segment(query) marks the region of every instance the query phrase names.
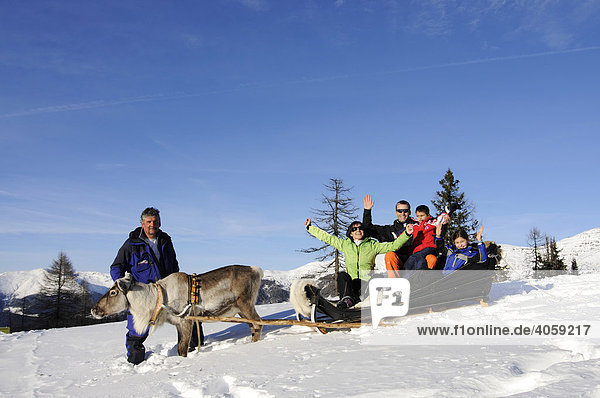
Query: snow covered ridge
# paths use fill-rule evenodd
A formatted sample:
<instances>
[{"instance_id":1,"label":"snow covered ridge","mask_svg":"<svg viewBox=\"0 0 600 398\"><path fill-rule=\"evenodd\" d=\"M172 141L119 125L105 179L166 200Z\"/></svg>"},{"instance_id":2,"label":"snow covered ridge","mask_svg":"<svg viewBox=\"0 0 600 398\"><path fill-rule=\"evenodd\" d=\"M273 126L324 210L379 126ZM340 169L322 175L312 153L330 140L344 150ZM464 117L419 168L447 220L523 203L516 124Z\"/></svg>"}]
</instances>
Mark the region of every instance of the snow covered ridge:
<instances>
[{"instance_id":1,"label":"snow covered ridge","mask_svg":"<svg viewBox=\"0 0 600 398\"><path fill-rule=\"evenodd\" d=\"M0 273L0 299L5 298L21 298L30 296L39 293L41 282L44 277L44 269L36 269L29 271L17 271ZM88 282L90 291L93 297L100 297L112 286L113 282L108 273L94 272L77 272L78 282L84 280Z\"/></svg>"},{"instance_id":2,"label":"snow covered ridge","mask_svg":"<svg viewBox=\"0 0 600 398\"><path fill-rule=\"evenodd\" d=\"M600 228L595 228L557 242L560 253L569 269L573 258L577 260L580 274L600 271ZM300 278L307 278L320 279L333 274L333 267L328 267L326 262L311 262L290 271L264 270L264 284L261 297L263 303L269 302L286 301L284 290L287 290L293 281ZM37 269L30 271L20 271L0 273L0 299L9 297L22 298L39 292L39 282L43 277L43 269ZM530 248L501 244L503 258L500 265L507 266L508 277L513 280L522 279L532 276L532 266L528 259ZM114 283L108 273L94 272L78 272L79 278L87 281L94 296L104 294ZM376 260L376 272L385 272L384 255L379 255Z\"/></svg>"},{"instance_id":3,"label":"snow covered ridge","mask_svg":"<svg viewBox=\"0 0 600 398\"><path fill-rule=\"evenodd\" d=\"M595 228L556 242L561 256L568 270L570 270L572 260L576 259L579 274L588 273L600 271L600 228ZM531 248L527 247L521 247L501 244L502 256L501 266L507 266L509 278L514 280L532 276Z\"/></svg>"}]
</instances>

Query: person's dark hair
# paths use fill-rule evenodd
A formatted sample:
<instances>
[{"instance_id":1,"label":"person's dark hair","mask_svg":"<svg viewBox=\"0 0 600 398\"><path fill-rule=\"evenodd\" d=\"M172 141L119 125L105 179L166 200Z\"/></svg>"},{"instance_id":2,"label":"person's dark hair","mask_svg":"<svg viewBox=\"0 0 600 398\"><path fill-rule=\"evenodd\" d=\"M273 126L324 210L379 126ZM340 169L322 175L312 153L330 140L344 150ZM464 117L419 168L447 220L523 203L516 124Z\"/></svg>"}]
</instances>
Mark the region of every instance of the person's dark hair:
<instances>
[{"instance_id":1,"label":"person's dark hair","mask_svg":"<svg viewBox=\"0 0 600 398\"><path fill-rule=\"evenodd\" d=\"M141 221L143 222L145 217L150 216L156 217L160 218L160 213L158 209L151 207L147 207L149 208L144 209L142 213L141 214Z\"/></svg>"},{"instance_id":2,"label":"person's dark hair","mask_svg":"<svg viewBox=\"0 0 600 398\"><path fill-rule=\"evenodd\" d=\"M349 226L347 230L346 235L347 237L353 239L351 235L352 228L355 226L360 225L362 226L363 225L361 221L353 221ZM365 235L366 237L366 232Z\"/></svg>"},{"instance_id":3,"label":"person's dark hair","mask_svg":"<svg viewBox=\"0 0 600 398\"><path fill-rule=\"evenodd\" d=\"M396 203L396 207L399 204L407 205L408 206L408 210L412 209L411 208L410 203L408 201L404 200L401 200Z\"/></svg>"},{"instance_id":4,"label":"person's dark hair","mask_svg":"<svg viewBox=\"0 0 600 398\"><path fill-rule=\"evenodd\" d=\"M452 235L452 244L458 237L463 238L469 241L469 237L467 232L464 229L460 228L462 229L457 229Z\"/></svg>"},{"instance_id":5,"label":"person's dark hair","mask_svg":"<svg viewBox=\"0 0 600 398\"><path fill-rule=\"evenodd\" d=\"M426 215L430 215L430 211L428 207L429 206L424 205L420 205L415 209L415 213L418 212L422 212L428 214Z\"/></svg>"}]
</instances>

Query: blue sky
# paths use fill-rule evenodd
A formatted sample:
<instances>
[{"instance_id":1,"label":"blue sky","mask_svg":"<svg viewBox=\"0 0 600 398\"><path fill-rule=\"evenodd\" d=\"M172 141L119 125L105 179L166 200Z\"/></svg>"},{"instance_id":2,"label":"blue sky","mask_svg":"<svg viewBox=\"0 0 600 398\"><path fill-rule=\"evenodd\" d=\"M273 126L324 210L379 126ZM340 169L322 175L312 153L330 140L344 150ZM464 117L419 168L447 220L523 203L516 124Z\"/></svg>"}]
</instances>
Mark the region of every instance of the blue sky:
<instances>
[{"instance_id":1,"label":"blue sky","mask_svg":"<svg viewBox=\"0 0 600 398\"><path fill-rule=\"evenodd\" d=\"M595 211L599 196L600 66L600 1L274 1L267 0L79 2L62 0L39 2L2 1L0 18L0 272L46 267L64 250L78 270L106 271L145 206L160 208L164 230L172 236L183 272L200 272L231 263L259 265L267 269L293 269L314 259L296 251L316 243L304 231L303 222L319 204L324 185L331 178L343 178L359 208L366 193L375 196L374 222L392 223L395 201L406 198L414 205L429 204L446 170L451 167L467 197L476 205L476 217L485 227L484 238L523 246L532 226L560 239L600 226L600 217Z\"/></svg>"}]
</instances>

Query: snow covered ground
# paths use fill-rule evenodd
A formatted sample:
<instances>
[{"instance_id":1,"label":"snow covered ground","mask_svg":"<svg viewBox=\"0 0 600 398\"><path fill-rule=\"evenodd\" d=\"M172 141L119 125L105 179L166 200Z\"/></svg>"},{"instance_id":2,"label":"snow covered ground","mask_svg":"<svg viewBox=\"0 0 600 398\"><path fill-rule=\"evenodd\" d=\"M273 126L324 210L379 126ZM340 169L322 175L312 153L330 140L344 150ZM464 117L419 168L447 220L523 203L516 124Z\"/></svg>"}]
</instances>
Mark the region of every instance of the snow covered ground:
<instances>
[{"instance_id":1,"label":"snow covered ground","mask_svg":"<svg viewBox=\"0 0 600 398\"><path fill-rule=\"evenodd\" d=\"M178 357L175 349L176 333L174 326L165 325L146 340L147 360L135 367L127 363L124 354L124 322L74 328L0 334L0 395L7 397L51 396L216 397L336 397L349 396L372 397L555 396L600 396L600 328L596 322L600 317L599 274L566 275L538 280L527 279L498 283L493 286L490 307L472 306L403 318L396 327L335 332L323 335L305 327L265 327L262 339L256 343L249 343L249 329L246 325L219 323L204 324L208 344L185 358ZM520 322L529 324L592 325L587 336L527 339L514 337L514 345L495 337L481 337L485 345L469 345L470 336L454 341L431 337L431 345L416 345L406 335L418 326L435 326L467 323L502 326ZM294 313L288 303L259 306L262 317L275 318L291 317ZM370 344L383 339L390 344Z\"/></svg>"}]
</instances>

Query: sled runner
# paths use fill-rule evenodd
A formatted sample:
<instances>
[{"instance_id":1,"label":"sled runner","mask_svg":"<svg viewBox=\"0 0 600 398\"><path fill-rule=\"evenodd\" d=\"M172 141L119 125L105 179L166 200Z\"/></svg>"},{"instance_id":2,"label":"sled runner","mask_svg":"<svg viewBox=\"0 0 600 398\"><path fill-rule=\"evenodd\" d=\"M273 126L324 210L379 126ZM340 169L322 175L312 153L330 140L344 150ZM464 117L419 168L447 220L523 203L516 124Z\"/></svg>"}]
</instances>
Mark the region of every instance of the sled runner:
<instances>
[{"instance_id":1,"label":"sled runner","mask_svg":"<svg viewBox=\"0 0 600 398\"><path fill-rule=\"evenodd\" d=\"M312 280L304 279L298 279L292 285L290 291L290 300L296 312L296 316L298 320L308 319L312 322L323 323L327 325L332 325L332 328L325 327L317 327L317 330L322 333L327 333L333 328L338 329L343 328L343 324L364 325L370 320L370 310L366 309L366 313L369 317L364 317L363 309L356 306L352 308L338 308L335 302L330 301L321 295L320 290Z\"/></svg>"},{"instance_id":2,"label":"sled runner","mask_svg":"<svg viewBox=\"0 0 600 398\"><path fill-rule=\"evenodd\" d=\"M320 293L320 289L311 284L305 284L303 290L311 304L310 319L313 322L332 324L338 324L337 330L342 323L356 323L360 325L362 320L363 321L367 320L362 318L362 310L359 308L346 308L342 309L337 307L334 303L324 298ZM317 330L322 333L327 333L332 330L331 328L321 327L317 327ZM302 316L297 311L296 313L297 319L301 320Z\"/></svg>"},{"instance_id":3,"label":"sled runner","mask_svg":"<svg viewBox=\"0 0 600 398\"><path fill-rule=\"evenodd\" d=\"M361 321L362 309L356 307L340 309L334 303L324 298L320 293L320 289L311 284L308 284L303 287L307 297L310 301L313 308L311 312L311 320L316 322L317 321L325 320L334 321L359 322Z\"/></svg>"}]
</instances>

